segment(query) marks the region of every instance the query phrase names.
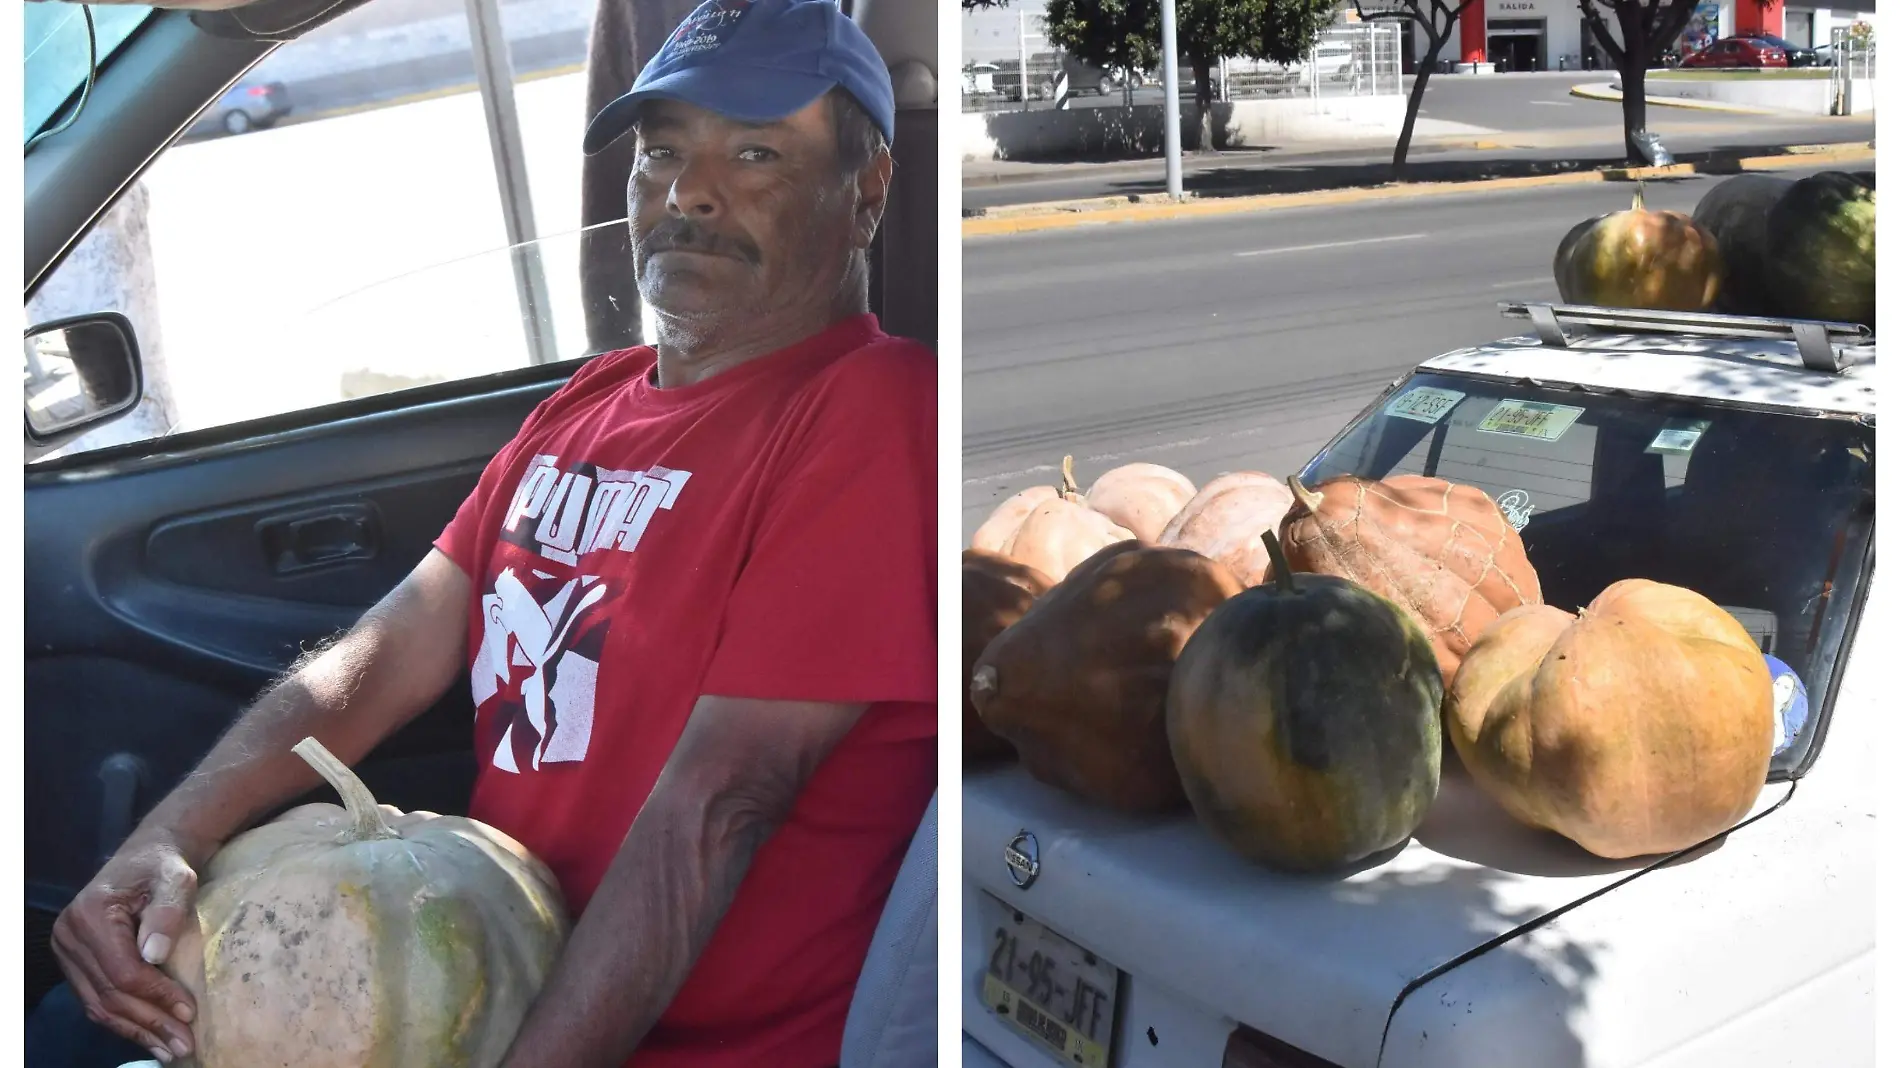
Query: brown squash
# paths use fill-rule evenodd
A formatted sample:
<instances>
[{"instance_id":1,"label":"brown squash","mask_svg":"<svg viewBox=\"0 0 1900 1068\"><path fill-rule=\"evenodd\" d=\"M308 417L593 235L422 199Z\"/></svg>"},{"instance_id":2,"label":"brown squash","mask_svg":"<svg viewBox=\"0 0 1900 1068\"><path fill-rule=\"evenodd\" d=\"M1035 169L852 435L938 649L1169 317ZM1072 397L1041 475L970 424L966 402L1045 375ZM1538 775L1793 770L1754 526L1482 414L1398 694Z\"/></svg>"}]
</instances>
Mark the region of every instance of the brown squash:
<instances>
[{"instance_id":1,"label":"brown squash","mask_svg":"<svg viewBox=\"0 0 1900 1068\"><path fill-rule=\"evenodd\" d=\"M1131 813L1169 811L1186 804L1168 742L1165 709L1171 672L1182 647L1207 615L1243 588L1225 567L1188 550L1143 546L1132 539L1100 550L1031 606L1026 614L989 644L972 670L971 698L985 725L1014 746L1025 769L1036 778L1096 804Z\"/></svg>"},{"instance_id":2,"label":"brown squash","mask_svg":"<svg viewBox=\"0 0 1900 1068\"><path fill-rule=\"evenodd\" d=\"M1062 581L1075 566L1103 548L1135 537L1133 533L1088 506L1073 476L1073 458L1065 455L1062 466L1063 485L1058 497L1045 500L1033 508L1000 550L1002 554L1040 571L1056 582Z\"/></svg>"},{"instance_id":3,"label":"brown squash","mask_svg":"<svg viewBox=\"0 0 1900 1068\"><path fill-rule=\"evenodd\" d=\"M1186 503L1157 539L1160 545L1190 549L1226 565L1247 587L1261 584L1270 564L1261 536L1265 531L1277 531L1294 498L1285 485L1269 474L1247 471L1223 474L1208 483Z\"/></svg>"},{"instance_id":4,"label":"brown squash","mask_svg":"<svg viewBox=\"0 0 1900 1068\"><path fill-rule=\"evenodd\" d=\"M963 759L966 765L1004 758L1014 753L1011 747L983 724L970 697L971 673L980 654L1002 632L1021 618L1038 598L1055 584L1039 571L995 553L970 548L962 553Z\"/></svg>"},{"instance_id":5,"label":"brown squash","mask_svg":"<svg viewBox=\"0 0 1900 1068\"><path fill-rule=\"evenodd\" d=\"M1530 826L1557 831L1598 856L1616 859L1684 850L1730 828L1748 812L1763 787L1775 740L1772 679L1761 651L1734 617L1694 591L1635 578L1611 585L1577 616L1551 606L1531 605L1508 612L1473 645L1447 694L1444 730L1476 783L1514 817Z\"/></svg>"},{"instance_id":6,"label":"brown squash","mask_svg":"<svg viewBox=\"0 0 1900 1068\"><path fill-rule=\"evenodd\" d=\"M1702 311L1714 304L1724 279L1723 259L1715 237L1684 212L1646 210L1640 183L1630 209L1599 216L1575 225L1560 242L1553 265L1558 290L1565 303L1655 310Z\"/></svg>"},{"instance_id":7,"label":"brown squash","mask_svg":"<svg viewBox=\"0 0 1900 1068\"><path fill-rule=\"evenodd\" d=\"M1089 489L1085 498L1088 506L1134 534L1137 539L1153 544L1170 521L1196 493L1195 485L1183 475L1163 466L1147 463L1131 463L1114 468L1100 476Z\"/></svg>"},{"instance_id":8,"label":"brown squash","mask_svg":"<svg viewBox=\"0 0 1900 1068\"><path fill-rule=\"evenodd\" d=\"M1296 500L1282 524L1280 538L1293 570L1348 578L1406 608L1432 641L1445 683L1449 685L1472 642L1503 613L1521 605L1542 603L1540 585L1517 532L1505 519L1496 504L1480 489L1435 478L1402 474L1377 482L1344 475L1308 490L1293 476L1287 482Z\"/></svg>"}]
</instances>

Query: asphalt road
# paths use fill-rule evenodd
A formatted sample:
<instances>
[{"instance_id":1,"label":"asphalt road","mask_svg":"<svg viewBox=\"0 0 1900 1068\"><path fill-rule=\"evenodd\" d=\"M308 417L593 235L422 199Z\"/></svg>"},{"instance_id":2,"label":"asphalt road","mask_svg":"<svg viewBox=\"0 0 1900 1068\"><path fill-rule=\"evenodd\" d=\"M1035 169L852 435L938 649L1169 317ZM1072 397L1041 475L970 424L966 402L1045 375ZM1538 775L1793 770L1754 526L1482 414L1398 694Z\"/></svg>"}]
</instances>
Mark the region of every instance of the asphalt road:
<instances>
[{"instance_id":1,"label":"asphalt road","mask_svg":"<svg viewBox=\"0 0 1900 1068\"><path fill-rule=\"evenodd\" d=\"M1423 360L1451 349L1523 333L1526 325L1497 315L1498 300L1556 298L1550 262L1559 238L1578 220L1629 205L1630 186L1604 183L1370 202L1349 207L1294 209L1175 222L1109 225L964 241L964 538L969 536L997 503L1026 486L1055 481L1063 455L1073 454L1083 485L1116 464L1141 460L1173 466L1198 483L1226 470L1255 469L1282 476L1302 465L1386 384ZM1688 211L1717 178L1648 184L1649 206Z\"/></svg>"}]
</instances>

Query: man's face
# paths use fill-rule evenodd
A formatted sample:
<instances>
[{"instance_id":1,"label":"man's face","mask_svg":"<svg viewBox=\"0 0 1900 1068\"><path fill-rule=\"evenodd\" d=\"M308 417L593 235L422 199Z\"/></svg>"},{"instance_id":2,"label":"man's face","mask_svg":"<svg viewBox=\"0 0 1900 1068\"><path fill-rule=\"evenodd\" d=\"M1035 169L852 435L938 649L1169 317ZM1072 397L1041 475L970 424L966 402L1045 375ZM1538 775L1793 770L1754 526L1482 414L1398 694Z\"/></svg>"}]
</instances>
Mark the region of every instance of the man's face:
<instances>
[{"instance_id":1,"label":"man's face","mask_svg":"<svg viewBox=\"0 0 1900 1068\"><path fill-rule=\"evenodd\" d=\"M641 295L655 310L675 317L716 319L737 312L748 316L812 302L827 308L833 303L854 247L868 246L869 234L859 241L861 209L858 176L842 173L830 106L823 97L787 118L766 124L742 123L692 105L666 100L650 101L641 114L628 193L635 265Z\"/></svg>"}]
</instances>

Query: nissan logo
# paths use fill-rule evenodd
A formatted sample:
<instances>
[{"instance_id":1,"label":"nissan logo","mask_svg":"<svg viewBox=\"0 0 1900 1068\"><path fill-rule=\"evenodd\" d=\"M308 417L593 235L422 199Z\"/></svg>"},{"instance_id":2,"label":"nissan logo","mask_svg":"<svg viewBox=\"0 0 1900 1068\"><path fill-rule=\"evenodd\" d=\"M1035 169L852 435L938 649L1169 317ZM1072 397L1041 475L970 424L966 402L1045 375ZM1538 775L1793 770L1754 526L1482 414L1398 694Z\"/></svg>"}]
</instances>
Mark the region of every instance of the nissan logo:
<instances>
[{"instance_id":1,"label":"nissan logo","mask_svg":"<svg viewBox=\"0 0 1900 1068\"><path fill-rule=\"evenodd\" d=\"M1037 840L1033 834L1024 829L1015 836L1006 847L1004 853L1010 876L1017 888L1028 889L1039 875L1040 866Z\"/></svg>"}]
</instances>

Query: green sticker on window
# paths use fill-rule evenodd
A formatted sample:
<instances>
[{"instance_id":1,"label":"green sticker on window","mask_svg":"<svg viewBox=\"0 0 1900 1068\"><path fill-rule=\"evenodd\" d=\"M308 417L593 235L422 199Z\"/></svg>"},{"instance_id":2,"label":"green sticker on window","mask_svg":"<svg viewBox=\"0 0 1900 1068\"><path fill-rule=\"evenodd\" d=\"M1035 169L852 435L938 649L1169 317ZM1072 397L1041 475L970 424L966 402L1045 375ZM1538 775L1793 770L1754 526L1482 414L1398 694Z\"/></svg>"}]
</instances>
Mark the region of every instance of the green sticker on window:
<instances>
[{"instance_id":1,"label":"green sticker on window","mask_svg":"<svg viewBox=\"0 0 1900 1068\"><path fill-rule=\"evenodd\" d=\"M1434 387L1421 386L1409 390L1389 402L1385 409L1387 415L1435 425L1467 395L1462 392Z\"/></svg>"},{"instance_id":2,"label":"green sticker on window","mask_svg":"<svg viewBox=\"0 0 1900 1068\"><path fill-rule=\"evenodd\" d=\"M1478 425L1478 431L1530 438L1550 442L1558 441L1584 412L1583 408L1538 402L1507 399L1499 401Z\"/></svg>"},{"instance_id":3,"label":"green sticker on window","mask_svg":"<svg viewBox=\"0 0 1900 1068\"><path fill-rule=\"evenodd\" d=\"M1670 420L1652 441L1645 451L1652 454L1687 455L1692 452L1702 435L1711 424L1709 419L1695 420Z\"/></svg>"}]
</instances>

